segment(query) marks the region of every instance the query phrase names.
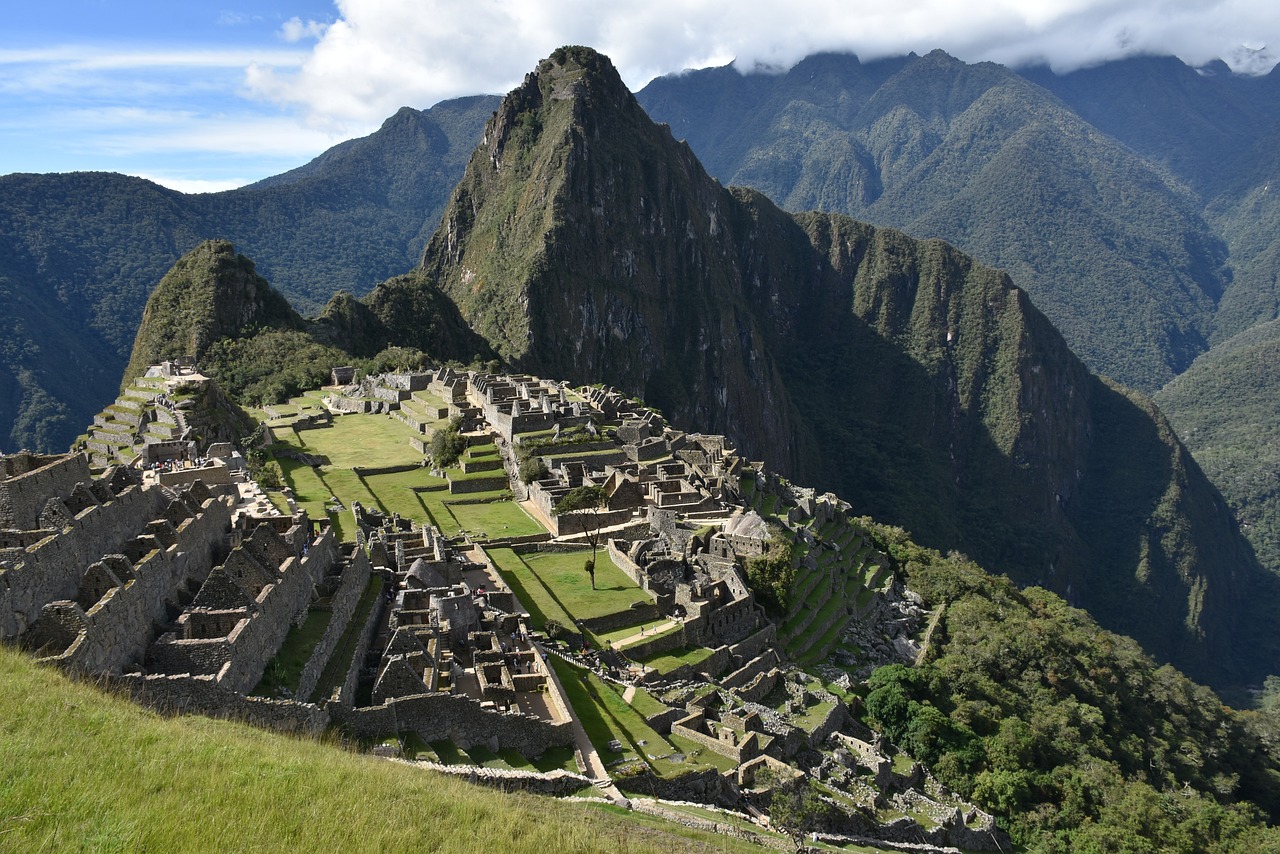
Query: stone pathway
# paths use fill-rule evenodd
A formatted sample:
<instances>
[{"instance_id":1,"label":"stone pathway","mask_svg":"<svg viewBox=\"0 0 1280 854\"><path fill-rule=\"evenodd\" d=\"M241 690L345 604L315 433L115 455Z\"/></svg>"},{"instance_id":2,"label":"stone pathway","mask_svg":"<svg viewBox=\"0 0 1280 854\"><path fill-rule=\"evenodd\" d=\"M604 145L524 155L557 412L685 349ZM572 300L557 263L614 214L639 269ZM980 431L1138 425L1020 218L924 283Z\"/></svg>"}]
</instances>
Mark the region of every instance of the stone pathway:
<instances>
[{"instance_id":1,"label":"stone pathway","mask_svg":"<svg viewBox=\"0 0 1280 854\"><path fill-rule=\"evenodd\" d=\"M596 749L588 737L580 721L575 714L570 716L574 733L578 764L582 768L584 775L592 780L596 788L620 806L629 807L630 802L614 784ZM554 688L560 695L565 705L569 707L568 699L556 671L548 661L547 669ZM533 644L544 660L549 656L539 645Z\"/></svg>"},{"instance_id":2,"label":"stone pathway","mask_svg":"<svg viewBox=\"0 0 1280 854\"><path fill-rule=\"evenodd\" d=\"M676 626L679 623L673 619L664 623L644 631L619 640L612 643L612 648L616 650L624 649L629 646L651 638Z\"/></svg>"}]
</instances>

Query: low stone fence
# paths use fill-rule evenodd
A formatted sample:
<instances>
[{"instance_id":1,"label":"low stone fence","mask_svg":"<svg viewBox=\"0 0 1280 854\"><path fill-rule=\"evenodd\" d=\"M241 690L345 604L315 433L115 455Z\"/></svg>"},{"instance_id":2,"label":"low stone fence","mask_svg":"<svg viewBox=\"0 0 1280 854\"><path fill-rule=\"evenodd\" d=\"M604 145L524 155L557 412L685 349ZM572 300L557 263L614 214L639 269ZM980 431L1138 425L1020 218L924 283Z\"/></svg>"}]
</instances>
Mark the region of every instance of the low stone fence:
<instances>
[{"instance_id":1,"label":"low stone fence","mask_svg":"<svg viewBox=\"0 0 1280 854\"><path fill-rule=\"evenodd\" d=\"M510 483L507 477L504 473L498 476L488 477L458 479L448 478L450 494L465 494L506 489Z\"/></svg>"},{"instance_id":2,"label":"low stone fence","mask_svg":"<svg viewBox=\"0 0 1280 854\"><path fill-rule=\"evenodd\" d=\"M476 766L464 766L444 765L435 762L394 759L392 761L462 779L474 784L498 789L506 792L523 791L560 797L574 793L593 786L593 781L585 776L562 769L557 769L550 772L537 772Z\"/></svg>"},{"instance_id":3,"label":"low stone fence","mask_svg":"<svg viewBox=\"0 0 1280 854\"><path fill-rule=\"evenodd\" d=\"M272 730L316 737L324 731L330 720L326 711L312 704L247 696L218 685L216 676L156 675L127 674L109 679L108 683L128 691L135 701L166 714L200 714L210 717L237 720Z\"/></svg>"},{"instance_id":4,"label":"low stone fence","mask_svg":"<svg viewBox=\"0 0 1280 854\"><path fill-rule=\"evenodd\" d=\"M406 731L416 732L426 742L448 739L463 749L483 744L494 751L510 748L527 757L537 757L551 747L574 746L573 724L566 722L551 722L531 715L503 713L486 709L467 697L442 693L426 693L393 699L382 705L350 709L344 706L329 705L335 720L354 736L379 737Z\"/></svg>"},{"instance_id":5,"label":"low stone fence","mask_svg":"<svg viewBox=\"0 0 1280 854\"><path fill-rule=\"evenodd\" d=\"M420 463L410 463L408 464L403 464L379 467L369 467L353 466L352 471L360 478L377 475L401 473L424 469Z\"/></svg>"},{"instance_id":6,"label":"low stone fence","mask_svg":"<svg viewBox=\"0 0 1280 854\"><path fill-rule=\"evenodd\" d=\"M736 783L712 768L668 778L656 775L646 765L634 773L628 773L626 766L614 774L614 783L625 792L670 800L687 801L702 804L719 804L725 806L735 806L740 798Z\"/></svg>"}]
</instances>

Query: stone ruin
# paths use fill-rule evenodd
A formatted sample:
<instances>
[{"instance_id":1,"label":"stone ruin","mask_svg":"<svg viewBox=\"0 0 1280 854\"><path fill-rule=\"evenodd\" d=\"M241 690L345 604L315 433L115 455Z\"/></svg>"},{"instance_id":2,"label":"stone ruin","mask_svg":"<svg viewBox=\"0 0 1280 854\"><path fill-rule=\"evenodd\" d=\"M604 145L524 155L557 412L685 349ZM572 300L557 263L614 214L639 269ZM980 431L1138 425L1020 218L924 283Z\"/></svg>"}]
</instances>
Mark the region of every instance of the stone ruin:
<instances>
[{"instance_id":1,"label":"stone ruin","mask_svg":"<svg viewBox=\"0 0 1280 854\"><path fill-rule=\"evenodd\" d=\"M448 739L464 749L481 743L497 750L508 747L533 758L550 748L573 744L569 707L551 680L547 663L531 641L525 616L516 611L514 596L484 562L477 562L432 526L419 526L356 504L353 508L362 541L367 543L372 566L384 578L384 617L368 652L364 678L370 685L370 706L355 705L340 715L349 731L373 735L411 731L427 742Z\"/></svg>"}]
</instances>

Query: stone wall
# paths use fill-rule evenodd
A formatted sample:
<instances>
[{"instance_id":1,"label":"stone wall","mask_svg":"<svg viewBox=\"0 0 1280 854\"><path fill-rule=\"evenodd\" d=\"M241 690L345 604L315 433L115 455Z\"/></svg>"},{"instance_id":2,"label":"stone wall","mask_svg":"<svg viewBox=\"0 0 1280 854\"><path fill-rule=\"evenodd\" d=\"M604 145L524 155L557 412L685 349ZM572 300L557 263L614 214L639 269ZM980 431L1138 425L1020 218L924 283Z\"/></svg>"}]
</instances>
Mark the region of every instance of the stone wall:
<instances>
[{"instance_id":1,"label":"stone wall","mask_svg":"<svg viewBox=\"0 0 1280 854\"><path fill-rule=\"evenodd\" d=\"M467 697L441 693L427 693L390 700L383 705L350 709L335 705L329 707L335 717L352 735L360 737L380 737L406 731L416 732L425 742L448 739L463 749L483 744L494 751L510 748L527 757L537 757L551 747L574 746L573 726L567 722L550 722L541 718L520 714L507 714L486 709Z\"/></svg>"},{"instance_id":2,"label":"stone wall","mask_svg":"<svg viewBox=\"0 0 1280 854\"><path fill-rule=\"evenodd\" d=\"M323 672L354 615L360 599L369 582L372 569L364 549L356 548L352 557L345 563L338 588L331 598L331 618L323 636L311 655L300 676L296 696L304 698L310 696L316 689Z\"/></svg>"},{"instance_id":3,"label":"stone wall","mask_svg":"<svg viewBox=\"0 0 1280 854\"><path fill-rule=\"evenodd\" d=\"M697 713L673 722L670 730L672 735L677 735L694 742L709 750L729 758L740 764L760 754L759 742L754 733L747 733L741 738L740 743L731 743L695 729L694 725L702 718L702 713Z\"/></svg>"},{"instance_id":4,"label":"stone wall","mask_svg":"<svg viewBox=\"0 0 1280 854\"><path fill-rule=\"evenodd\" d=\"M730 650L733 655L745 661L757 657L763 650L776 647L776 626L771 622L766 622L763 628L736 644L731 645Z\"/></svg>"},{"instance_id":5,"label":"stone wall","mask_svg":"<svg viewBox=\"0 0 1280 854\"><path fill-rule=\"evenodd\" d=\"M160 472L158 476L160 484L171 487L185 486L199 479L209 487L226 486L231 484L230 470L224 463L197 468L181 469Z\"/></svg>"},{"instance_id":6,"label":"stone wall","mask_svg":"<svg viewBox=\"0 0 1280 854\"><path fill-rule=\"evenodd\" d=\"M331 698L335 703L349 708L353 705L360 677L367 655L376 635L385 604L385 598L379 595L370 609L348 666L347 672L336 697Z\"/></svg>"},{"instance_id":7,"label":"stone wall","mask_svg":"<svg viewBox=\"0 0 1280 854\"><path fill-rule=\"evenodd\" d=\"M593 785L593 781L588 777L561 769L545 773L541 772L467 765L463 766L447 765L423 761L391 760L465 780L471 783L501 790L506 792L523 791L559 797L572 794Z\"/></svg>"},{"instance_id":8,"label":"stone wall","mask_svg":"<svg viewBox=\"0 0 1280 854\"><path fill-rule=\"evenodd\" d=\"M51 498L61 498L69 495L76 484L90 481L91 477L85 457L77 453L56 457L27 454L16 454L3 459L5 463L0 473L0 519L0 528L26 530L40 527L40 515L46 502Z\"/></svg>"},{"instance_id":9,"label":"stone wall","mask_svg":"<svg viewBox=\"0 0 1280 854\"><path fill-rule=\"evenodd\" d=\"M454 479L452 475L448 477L449 489L450 494L467 494L505 489L509 486L509 480L505 473L496 476L473 478Z\"/></svg>"},{"instance_id":10,"label":"stone wall","mask_svg":"<svg viewBox=\"0 0 1280 854\"><path fill-rule=\"evenodd\" d=\"M169 673L185 672L208 674L216 669L220 683L233 691L248 692L258 683L267 665L285 639L291 623L309 604L314 587L333 567L338 555L334 532L330 526L311 543L307 554L301 557L289 556L281 564L277 580L262 588L258 595L255 609L244 619L240 619L225 637L189 639L166 635L151 646L151 657L157 668Z\"/></svg>"},{"instance_id":11,"label":"stone wall","mask_svg":"<svg viewBox=\"0 0 1280 854\"><path fill-rule=\"evenodd\" d=\"M50 657L59 665L90 673L118 673L126 665L141 661L153 637L155 624L166 621L168 603L174 599L179 589L197 584L208 574L230 524L230 510L227 503L209 498L198 515L182 521L174 531L175 542L166 548L153 550L132 565L124 556L118 555L90 566L100 577L119 581L100 596L81 588L80 599L89 596L95 600L81 602L89 609L84 612L83 629L69 647ZM38 634L42 631L38 621L33 630ZM41 620L50 609L43 609Z\"/></svg>"},{"instance_id":12,"label":"stone wall","mask_svg":"<svg viewBox=\"0 0 1280 854\"><path fill-rule=\"evenodd\" d=\"M248 696L232 691L218 683L215 676L157 675L126 674L113 679L114 683L129 691L135 701L165 713L201 714L209 717L239 720L267 729L316 737L322 733L329 723L329 716L323 709L311 704Z\"/></svg>"},{"instance_id":13,"label":"stone wall","mask_svg":"<svg viewBox=\"0 0 1280 854\"><path fill-rule=\"evenodd\" d=\"M0 572L0 638L14 638L34 623L46 603L62 599L75 599L84 569L105 554L119 553L123 545L143 530L150 521L162 515L163 494L159 490L128 486L108 502L86 508L72 518L58 534L25 549L23 555L13 566Z\"/></svg>"},{"instance_id":14,"label":"stone wall","mask_svg":"<svg viewBox=\"0 0 1280 854\"><path fill-rule=\"evenodd\" d=\"M670 778L658 776L645 766L641 771L631 774L622 773L614 777L615 784L625 792L670 800L685 801L701 804L716 803L726 806L737 806L739 792L735 783L716 770L711 768Z\"/></svg>"}]
</instances>

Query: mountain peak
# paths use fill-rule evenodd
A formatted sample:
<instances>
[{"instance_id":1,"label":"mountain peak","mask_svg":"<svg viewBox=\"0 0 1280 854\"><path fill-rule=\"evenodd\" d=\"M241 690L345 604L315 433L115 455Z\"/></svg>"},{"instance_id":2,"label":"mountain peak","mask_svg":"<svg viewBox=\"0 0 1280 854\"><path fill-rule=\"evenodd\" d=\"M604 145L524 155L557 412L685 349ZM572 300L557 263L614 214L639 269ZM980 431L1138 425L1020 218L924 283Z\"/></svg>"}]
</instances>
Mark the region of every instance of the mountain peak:
<instances>
[{"instance_id":1,"label":"mountain peak","mask_svg":"<svg viewBox=\"0 0 1280 854\"><path fill-rule=\"evenodd\" d=\"M223 338L235 338L266 327L301 329L305 322L256 270L252 260L235 252L234 246L226 240L206 240L179 259L158 283L148 300L123 382L126 386L149 365L168 359L190 356L200 359L209 346Z\"/></svg>"}]
</instances>

